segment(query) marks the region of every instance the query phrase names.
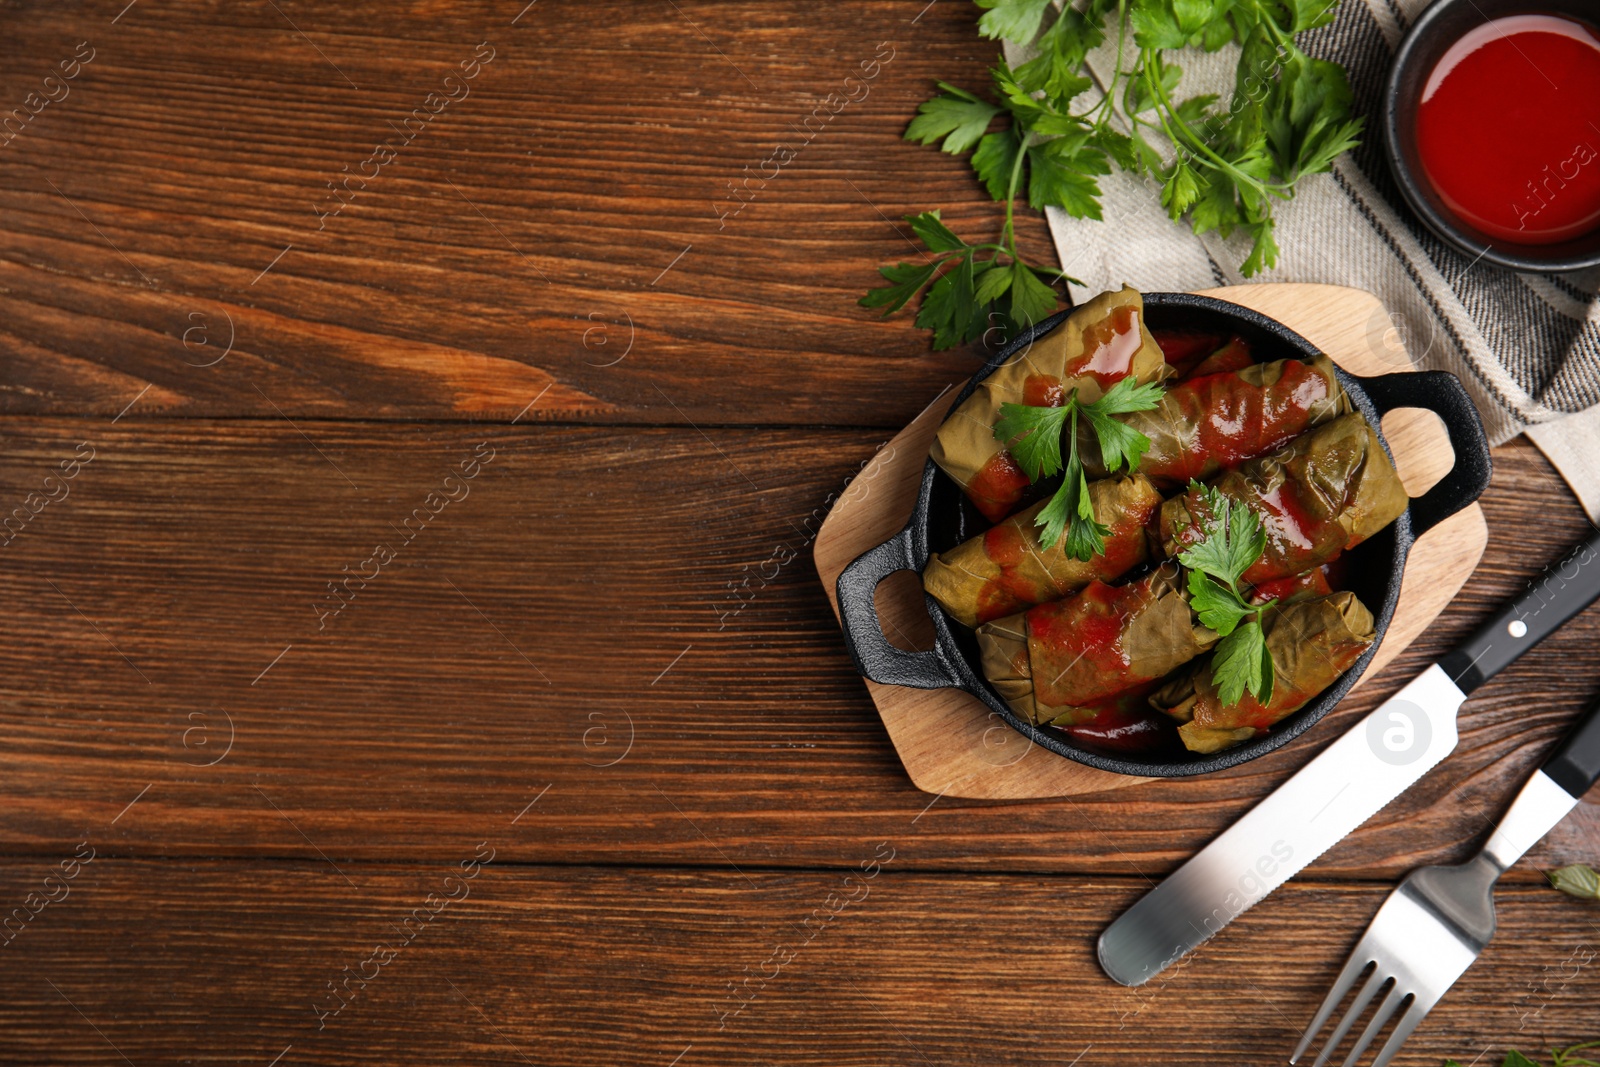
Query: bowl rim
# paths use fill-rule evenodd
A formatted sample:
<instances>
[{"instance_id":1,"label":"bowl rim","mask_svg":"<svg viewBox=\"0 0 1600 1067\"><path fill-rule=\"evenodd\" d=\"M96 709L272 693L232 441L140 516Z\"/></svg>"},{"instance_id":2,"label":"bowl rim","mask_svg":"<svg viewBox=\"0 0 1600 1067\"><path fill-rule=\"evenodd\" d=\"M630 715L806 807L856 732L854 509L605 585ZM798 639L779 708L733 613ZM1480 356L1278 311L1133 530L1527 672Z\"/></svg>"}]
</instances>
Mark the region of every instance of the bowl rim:
<instances>
[{"instance_id":1,"label":"bowl rim","mask_svg":"<svg viewBox=\"0 0 1600 1067\"><path fill-rule=\"evenodd\" d=\"M1541 273L1568 273L1600 266L1600 239L1590 251L1553 258L1541 258L1516 252L1520 246L1494 242L1488 235L1472 236L1479 232L1439 210L1422 191L1427 177L1412 170L1400 145L1400 96L1403 77L1418 58L1428 36L1439 21L1466 4L1484 14L1476 0L1435 0L1415 21L1397 46L1385 88L1383 102L1383 134L1385 158L1405 202L1432 233L1459 251L1495 265L1518 271ZM1583 237L1600 235L1599 224ZM1484 16L1487 22L1501 16ZM1577 17L1563 12L1563 17Z\"/></svg>"},{"instance_id":2,"label":"bowl rim","mask_svg":"<svg viewBox=\"0 0 1600 1067\"><path fill-rule=\"evenodd\" d=\"M1177 778L1212 773L1238 766L1287 745L1327 715L1359 680L1384 640L1399 599L1406 564L1414 541L1410 505L1385 531L1393 531L1393 556L1381 603L1373 610L1375 639L1346 671L1312 700L1262 736L1220 752L1187 760L1152 762L1107 755L1078 747L1065 737L1029 723L1010 708L960 648L953 621L932 596L924 594L936 636L935 647L960 688L973 695L1025 737L1054 754L1097 769L1141 778ZM1252 309L1217 298L1190 293L1158 292L1142 294L1145 306L1200 310L1223 315L1271 335L1297 354L1289 358L1310 358L1323 353L1305 338L1282 323ZM1022 348L1058 327L1071 312L1069 308L1035 325L985 363L953 400L946 416L969 397L978 385ZM926 461L917 503L907 527L913 535L914 556L925 561L931 551L928 541L932 492L937 478L948 478L930 458ZM1335 372L1356 410L1366 419L1392 463L1394 457L1381 427L1382 413L1365 389L1365 380L1335 365Z\"/></svg>"}]
</instances>

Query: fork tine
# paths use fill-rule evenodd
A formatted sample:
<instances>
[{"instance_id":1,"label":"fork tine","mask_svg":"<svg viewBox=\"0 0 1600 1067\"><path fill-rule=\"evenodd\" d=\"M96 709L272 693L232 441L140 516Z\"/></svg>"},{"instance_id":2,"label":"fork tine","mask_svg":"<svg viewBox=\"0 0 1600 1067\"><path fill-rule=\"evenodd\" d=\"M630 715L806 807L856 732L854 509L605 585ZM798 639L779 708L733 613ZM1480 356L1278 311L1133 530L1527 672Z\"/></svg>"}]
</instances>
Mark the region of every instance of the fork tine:
<instances>
[{"instance_id":1,"label":"fork tine","mask_svg":"<svg viewBox=\"0 0 1600 1067\"><path fill-rule=\"evenodd\" d=\"M1371 954L1368 950L1367 938L1364 937L1351 955L1310 1024L1304 1032L1293 1054L1288 1060L1292 1066L1307 1050L1345 995L1371 961ZM1323 1060L1318 1060L1319 1067Z\"/></svg>"},{"instance_id":2,"label":"fork tine","mask_svg":"<svg viewBox=\"0 0 1600 1067\"><path fill-rule=\"evenodd\" d=\"M1341 1041L1371 1002L1380 986L1387 981L1388 977L1381 967L1375 967L1372 974L1355 997L1346 1013L1314 1062L1313 1067L1324 1067Z\"/></svg>"},{"instance_id":3,"label":"fork tine","mask_svg":"<svg viewBox=\"0 0 1600 1067\"><path fill-rule=\"evenodd\" d=\"M1351 1052L1344 1062L1343 1067L1354 1067L1368 1047L1410 994L1402 988L1398 979L1375 1012L1372 1018L1357 1040Z\"/></svg>"},{"instance_id":4,"label":"fork tine","mask_svg":"<svg viewBox=\"0 0 1600 1067\"><path fill-rule=\"evenodd\" d=\"M1425 1001L1419 996L1412 1003L1396 1025L1394 1030L1374 1061L1371 1067L1385 1067L1422 1020L1437 1002L1438 997Z\"/></svg>"}]
</instances>

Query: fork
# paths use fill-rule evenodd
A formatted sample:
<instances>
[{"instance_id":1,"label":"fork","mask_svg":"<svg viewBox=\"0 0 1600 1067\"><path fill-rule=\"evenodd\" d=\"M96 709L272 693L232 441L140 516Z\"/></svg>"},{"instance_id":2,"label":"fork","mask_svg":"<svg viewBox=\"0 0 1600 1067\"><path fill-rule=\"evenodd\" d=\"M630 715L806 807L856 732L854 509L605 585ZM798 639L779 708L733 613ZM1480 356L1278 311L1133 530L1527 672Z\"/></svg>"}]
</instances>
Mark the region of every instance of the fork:
<instances>
[{"instance_id":1,"label":"fork","mask_svg":"<svg viewBox=\"0 0 1600 1067\"><path fill-rule=\"evenodd\" d=\"M1405 1007L1371 1066L1385 1067L1416 1027L1481 953L1496 929L1493 890L1499 876L1566 816L1600 776L1600 703L1598 699L1524 786L1477 856L1461 865L1422 867L1410 873L1385 901L1348 960L1288 1062L1297 1063L1360 977L1368 975L1312 1065L1322 1067L1381 993L1382 997L1342 1065L1354 1067L1385 1027Z\"/></svg>"}]
</instances>

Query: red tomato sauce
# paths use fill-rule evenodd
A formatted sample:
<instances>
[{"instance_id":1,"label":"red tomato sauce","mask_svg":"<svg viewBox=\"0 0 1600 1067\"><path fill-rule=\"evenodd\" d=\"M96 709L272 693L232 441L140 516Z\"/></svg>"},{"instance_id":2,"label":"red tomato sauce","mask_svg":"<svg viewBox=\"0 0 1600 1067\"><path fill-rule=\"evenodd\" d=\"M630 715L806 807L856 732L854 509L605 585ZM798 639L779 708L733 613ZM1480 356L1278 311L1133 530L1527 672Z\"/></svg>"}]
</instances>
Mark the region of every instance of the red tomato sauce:
<instances>
[{"instance_id":1,"label":"red tomato sauce","mask_svg":"<svg viewBox=\"0 0 1600 1067\"><path fill-rule=\"evenodd\" d=\"M1187 373L1219 347L1223 340L1219 335L1189 330L1152 329L1152 335L1161 349L1165 360L1180 376Z\"/></svg>"},{"instance_id":2,"label":"red tomato sauce","mask_svg":"<svg viewBox=\"0 0 1600 1067\"><path fill-rule=\"evenodd\" d=\"M1143 344L1138 309L1127 304L1116 308L1106 318L1094 323L1083 331L1084 354L1070 362L1065 369L1065 378L1092 377L1105 390L1131 372L1133 359Z\"/></svg>"},{"instance_id":3,"label":"red tomato sauce","mask_svg":"<svg viewBox=\"0 0 1600 1067\"><path fill-rule=\"evenodd\" d=\"M1297 482L1287 481L1258 497L1252 509L1262 522L1267 540L1267 547L1261 558L1244 572L1244 580L1253 585L1302 570L1331 558L1344 547L1344 532L1333 519L1312 515L1301 501Z\"/></svg>"},{"instance_id":4,"label":"red tomato sauce","mask_svg":"<svg viewBox=\"0 0 1600 1067\"><path fill-rule=\"evenodd\" d=\"M1332 594L1335 590L1328 576L1329 567L1325 565L1299 574L1268 580L1256 585L1250 595L1251 602L1259 604L1274 599L1285 602L1292 600L1324 597Z\"/></svg>"},{"instance_id":5,"label":"red tomato sauce","mask_svg":"<svg viewBox=\"0 0 1600 1067\"><path fill-rule=\"evenodd\" d=\"M1149 682L1106 702L1081 709L1071 722L1051 727L1064 733L1074 741L1091 749L1111 754L1148 753L1164 747L1171 747L1175 724L1171 719L1149 707L1146 702L1147 696L1158 686L1159 682Z\"/></svg>"},{"instance_id":6,"label":"red tomato sauce","mask_svg":"<svg viewBox=\"0 0 1600 1067\"><path fill-rule=\"evenodd\" d=\"M1061 407L1064 401L1064 389L1060 379L1051 375L1035 374L1025 379L1023 392L1024 396L1023 403L1029 406L1042 407Z\"/></svg>"},{"instance_id":7,"label":"red tomato sauce","mask_svg":"<svg viewBox=\"0 0 1600 1067\"><path fill-rule=\"evenodd\" d=\"M1518 244L1543 245L1572 239L1600 227L1600 30L1570 18L1546 14L1521 14L1493 20L1468 32L1445 53L1425 82L1417 117L1417 146L1423 171L1445 205L1463 221L1494 238Z\"/></svg>"},{"instance_id":8,"label":"red tomato sauce","mask_svg":"<svg viewBox=\"0 0 1600 1067\"><path fill-rule=\"evenodd\" d=\"M1007 516L1022 498L1030 484L1029 478L1008 451L1002 450L994 455L978 472L966 487L966 493L984 516L991 522L997 522Z\"/></svg>"}]
</instances>

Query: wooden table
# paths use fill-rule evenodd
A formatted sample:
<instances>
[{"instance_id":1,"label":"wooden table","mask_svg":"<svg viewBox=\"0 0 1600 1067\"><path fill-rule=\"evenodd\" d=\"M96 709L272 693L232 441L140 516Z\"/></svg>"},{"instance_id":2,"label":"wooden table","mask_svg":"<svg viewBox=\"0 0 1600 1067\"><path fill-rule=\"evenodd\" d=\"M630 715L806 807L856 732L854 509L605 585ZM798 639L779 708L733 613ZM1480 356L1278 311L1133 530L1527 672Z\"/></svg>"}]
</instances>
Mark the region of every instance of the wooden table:
<instances>
[{"instance_id":1,"label":"wooden table","mask_svg":"<svg viewBox=\"0 0 1600 1067\"><path fill-rule=\"evenodd\" d=\"M1066 1064L1279 1063L1383 893L1410 866L1465 856L1517 782L1592 693L1600 614L1581 617L1472 700L1458 753L1398 802L1152 988L1114 987L1094 965L1093 938L1113 916L1580 538L1589 525L1543 458L1521 441L1496 450L1488 555L1456 605L1394 667L1300 743L1227 775L1013 806L936 800L909 785L845 653L807 552L817 520L860 462L975 356L929 352L925 333L853 306L881 263L912 255L897 216L935 205L962 231L997 220L961 162L898 139L935 76L978 85L993 50L962 3L377 3L24 0L6 5L0 104L26 108L0 151L0 499L9 522L0 559L8 600L0 643L0 903L13 918L0 952L0 1063L97 1063ZM1600 910L1543 887L1541 869L1600 856L1600 816L1586 804L1507 878L1499 938L1408 1046L1414 1065L1598 1037ZM1045 256L1043 224L1027 219L1026 241ZM844 83L877 55L876 77Z\"/></svg>"}]
</instances>

